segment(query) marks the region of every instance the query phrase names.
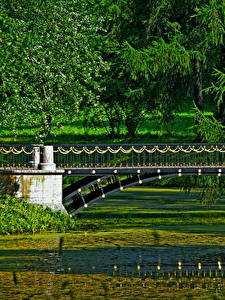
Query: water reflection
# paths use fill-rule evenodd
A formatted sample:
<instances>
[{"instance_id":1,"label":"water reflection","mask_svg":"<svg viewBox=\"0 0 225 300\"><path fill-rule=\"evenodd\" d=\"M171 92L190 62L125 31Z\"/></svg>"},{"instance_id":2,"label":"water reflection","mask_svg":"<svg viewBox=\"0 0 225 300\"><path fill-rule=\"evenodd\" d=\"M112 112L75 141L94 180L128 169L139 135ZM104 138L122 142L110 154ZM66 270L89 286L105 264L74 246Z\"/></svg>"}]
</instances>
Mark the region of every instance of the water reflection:
<instances>
[{"instance_id":1,"label":"water reflection","mask_svg":"<svg viewBox=\"0 0 225 300\"><path fill-rule=\"evenodd\" d=\"M48 250L0 250L0 271L39 271L49 273L93 274L98 273L108 275L117 274L121 276L139 276L143 277L154 276L162 276L159 274L176 274L172 276L177 276L182 273L182 276L197 276L201 273L201 276L223 276L223 262L225 262L225 247L219 246L173 246L125 247L110 247L98 248L76 249L63 249L62 244L62 239L59 242L59 248Z\"/></svg>"}]
</instances>

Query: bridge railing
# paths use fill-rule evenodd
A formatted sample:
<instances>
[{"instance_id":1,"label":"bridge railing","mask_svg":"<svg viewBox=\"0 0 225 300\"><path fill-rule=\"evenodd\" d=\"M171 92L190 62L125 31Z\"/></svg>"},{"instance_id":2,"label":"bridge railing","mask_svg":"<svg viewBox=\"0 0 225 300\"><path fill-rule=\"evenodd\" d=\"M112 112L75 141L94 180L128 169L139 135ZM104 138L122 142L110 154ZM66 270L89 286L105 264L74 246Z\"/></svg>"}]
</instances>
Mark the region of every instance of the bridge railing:
<instances>
[{"instance_id":1,"label":"bridge railing","mask_svg":"<svg viewBox=\"0 0 225 300\"><path fill-rule=\"evenodd\" d=\"M122 167L126 168L135 167L192 167L225 166L225 144L144 144L126 144L98 145L94 144L86 145L75 144L77 145L54 145L54 161L58 168L109 168ZM41 147L36 145L0 145L0 167L7 168L7 167L24 168L37 168L40 161Z\"/></svg>"},{"instance_id":2,"label":"bridge railing","mask_svg":"<svg viewBox=\"0 0 225 300\"><path fill-rule=\"evenodd\" d=\"M139 145L126 144L102 145L91 144L89 145L54 145L54 152L55 162L58 167L67 168L73 168L124 167L156 167L191 166L225 166L225 144L159 144L157 145L153 144Z\"/></svg>"},{"instance_id":3,"label":"bridge railing","mask_svg":"<svg viewBox=\"0 0 225 300\"><path fill-rule=\"evenodd\" d=\"M12 145L5 144L1 144L0 147L0 168L27 168L31 168L35 165L31 162L34 162L35 150L36 149L34 145L30 145L14 144L16 145L10 144Z\"/></svg>"}]
</instances>

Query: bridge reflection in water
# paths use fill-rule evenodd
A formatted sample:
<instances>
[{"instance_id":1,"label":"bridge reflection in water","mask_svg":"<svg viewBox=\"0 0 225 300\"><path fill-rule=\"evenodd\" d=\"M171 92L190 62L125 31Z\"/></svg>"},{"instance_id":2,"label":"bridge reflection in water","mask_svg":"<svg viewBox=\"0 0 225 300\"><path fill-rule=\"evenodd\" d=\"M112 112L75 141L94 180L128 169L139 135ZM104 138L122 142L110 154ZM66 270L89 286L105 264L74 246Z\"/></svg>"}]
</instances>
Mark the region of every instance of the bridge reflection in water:
<instances>
[{"instance_id":1,"label":"bridge reflection in water","mask_svg":"<svg viewBox=\"0 0 225 300\"><path fill-rule=\"evenodd\" d=\"M123 247L119 249L115 247L79 249L45 250L0 250L1 259L0 264L0 296L4 299L12 299L10 292L17 290L17 295L37 295L47 294L46 298L48 299L56 294L62 299L63 294L76 295L77 299L97 299L103 296L111 295L110 299L117 299L122 292L126 295L125 299L133 299L138 290L148 298L154 295L154 299L162 298L162 292L173 297L177 291L184 290L184 294L192 291L201 295L204 291L217 292L224 289L225 281L223 267L225 257L224 247L212 246L205 246L169 247L165 245L161 247ZM66 287L70 287L69 291Z\"/></svg>"},{"instance_id":2,"label":"bridge reflection in water","mask_svg":"<svg viewBox=\"0 0 225 300\"><path fill-rule=\"evenodd\" d=\"M204 292L217 292L224 289L225 281L223 268L225 259L224 246L203 245L181 246L170 246L166 245L137 247L114 247L75 249L60 248L63 243L62 236L58 241L59 247L51 250L0 250L0 296L4 299L11 299L10 291L17 291L17 295L38 295L47 294L48 298L58 293L61 298L63 294L76 295L77 299L97 299L97 297L111 295L110 299L117 299L121 293L126 295L125 299L140 299L135 296L138 291L147 297L154 296L154 299L162 298L162 293L167 293L170 297L182 289L186 293L192 291L200 296ZM69 291L66 287L70 287Z\"/></svg>"},{"instance_id":3,"label":"bridge reflection in water","mask_svg":"<svg viewBox=\"0 0 225 300\"><path fill-rule=\"evenodd\" d=\"M158 246L149 246L139 247L120 247L122 248L113 247L78 249L67 249L37 250L33 249L29 250L0 250L1 261L0 262L0 271L11 271L15 272L32 271L63 274L67 273L74 274L102 274L112 276L130 276L144 278L162 278L166 279L172 277L178 278L182 277L191 278L207 278L224 278L225 276L223 269L225 258L225 250L223 246L211 246L207 245L203 246L198 245L194 246L168 246L164 245ZM61 237L59 243L61 244Z\"/></svg>"},{"instance_id":4,"label":"bridge reflection in water","mask_svg":"<svg viewBox=\"0 0 225 300\"><path fill-rule=\"evenodd\" d=\"M221 177L225 175L225 144L147 144L143 145L139 144L89 145L80 145L55 145L51 148L54 153L54 160L49 165L53 166L53 174L55 165L58 172L64 176L80 176L81 179L67 187L63 191L63 206L71 213L77 213L81 210L99 199L105 198L105 196L131 186L144 183L158 179L179 176L201 175L216 176ZM44 151L46 147L34 145L2 145L0 148L0 173L19 174L32 174L39 168L40 156L43 163L47 165Z\"/></svg>"}]
</instances>

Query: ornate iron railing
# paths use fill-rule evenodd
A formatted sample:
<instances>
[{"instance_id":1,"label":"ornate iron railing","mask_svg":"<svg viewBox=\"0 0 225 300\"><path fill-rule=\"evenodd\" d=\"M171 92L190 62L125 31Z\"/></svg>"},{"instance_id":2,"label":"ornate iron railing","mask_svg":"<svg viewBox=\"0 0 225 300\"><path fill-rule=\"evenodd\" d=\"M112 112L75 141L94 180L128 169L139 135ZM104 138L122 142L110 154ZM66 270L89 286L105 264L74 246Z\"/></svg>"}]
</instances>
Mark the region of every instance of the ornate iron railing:
<instances>
[{"instance_id":1,"label":"ornate iron railing","mask_svg":"<svg viewBox=\"0 0 225 300\"><path fill-rule=\"evenodd\" d=\"M123 167L169 167L178 166L182 167L205 166L225 166L225 144L159 144L157 145L153 144L139 145L141 144L131 145L126 144L108 145L95 145L54 145L54 151L55 161L58 167L67 168L76 168Z\"/></svg>"},{"instance_id":2,"label":"ornate iron railing","mask_svg":"<svg viewBox=\"0 0 225 300\"><path fill-rule=\"evenodd\" d=\"M33 167L32 162L32 158L34 151L34 146L32 145L19 145L21 144L13 145L7 145L4 144L0 145L0 167L9 168L14 168L12 167L20 168L24 168Z\"/></svg>"},{"instance_id":3,"label":"ornate iron railing","mask_svg":"<svg viewBox=\"0 0 225 300\"><path fill-rule=\"evenodd\" d=\"M125 168L136 167L195 167L208 167L225 166L225 144L144 144L122 144L100 145L93 144L85 145L75 144L73 145L54 145L54 161L58 168L108 168L121 167ZM34 151L41 146L31 145L0 145L0 167L33 168L38 166L32 163L39 160L35 158L36 153L39 156L41 151Z\"/></svg>"}]
</instances>

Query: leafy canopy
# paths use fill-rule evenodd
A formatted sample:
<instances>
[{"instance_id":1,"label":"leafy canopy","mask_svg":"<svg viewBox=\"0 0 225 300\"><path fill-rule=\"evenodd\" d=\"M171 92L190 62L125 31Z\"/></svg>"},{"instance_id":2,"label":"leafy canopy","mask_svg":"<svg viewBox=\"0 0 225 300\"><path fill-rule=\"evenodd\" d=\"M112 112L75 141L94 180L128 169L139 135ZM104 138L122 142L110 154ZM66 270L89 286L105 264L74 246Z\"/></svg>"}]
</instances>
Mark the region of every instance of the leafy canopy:
<instances>
[{"instance_id":1,"label":"leafy canopy","mask_svg":"<svg viewBox=\"0 0 225 300\"><path fill-rule=\"evenodd\" d=\"M0 77L1 117L2 123L16 126L21 123L43 128L35 133L40 140L50 133L52 122L59 124L64 121L73 119L79 111L79 103L85 99L86 103L93 102L100 91L99 79L102 72L108 67L95 47L94 37L101 31L101 20L93 15L92 7L86 1L66 0L43 1L19 0L15 1L2 1L0 18L1 26L0 35L1 39L0 48Z\"/></svg>"}]
</instances>

